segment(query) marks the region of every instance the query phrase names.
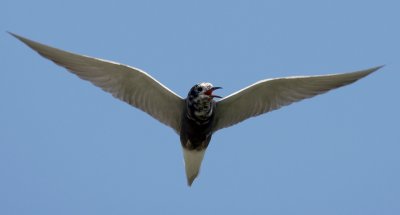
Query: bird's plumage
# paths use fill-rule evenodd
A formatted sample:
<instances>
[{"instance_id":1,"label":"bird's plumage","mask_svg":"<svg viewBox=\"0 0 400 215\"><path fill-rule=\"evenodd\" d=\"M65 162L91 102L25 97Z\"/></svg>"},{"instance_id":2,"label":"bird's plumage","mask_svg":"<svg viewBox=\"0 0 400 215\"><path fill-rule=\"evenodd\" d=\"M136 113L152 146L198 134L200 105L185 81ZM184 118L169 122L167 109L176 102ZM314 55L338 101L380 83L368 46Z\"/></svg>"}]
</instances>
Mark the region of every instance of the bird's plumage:
<instances>
[{"instance_id":1,"label":"bird's plumage","mask_svg":"<svg viewBox=\"0 0 400 215\"><path fill-rule=\"evenodd\" d=\"M115 97L128 103L133 106L142 110L161 122L171 127L178 133L180 132L180 121L181 113L185 100L169 89L145 72L139 69L110 61L90 57L76 54L58 49L45 45L36 42L20 36L11 34L36 51L42 56L67 69L82 79L89 81L95 85L110 93Z\"/></svg>"},{"instance_id":2,"label":"bird's plumage","mask_svg":"<svg viewBox=\"0 0 400 215\"><path fill-rule=\"evenodd\" d=\"M191 186L193 182L198 175L200 170L201 164L204 157L205 151L207 149L195 150L191 150L184 148L183 149L183 153L185 165L185 170L187 177L187 182L189 186Z\"/></svg>"},{"instance_id":3,"label":"bird's plumage","mask_svg":"<svg viewBox=\"0 0 400 215\"><path fill-rule=\"evenodd\" d=\"M339 74L312 76L304 76L290 77L262 80L236 92L224 98L217 103L215 123L213 125L213 132L231 126L251 117L252 117L275 110L292 103L324 93L328 91L354 82L368 75L382 67L375 67L369 69L355 72Z\"/></svg>"},{"instance_id":4,"label":"bird's plumage","mask_svg":"<svg viewBox=\"0 0 400 215\"><path fill-rule=\"evenodd\" d=\"M173 128L175 132L179 134L183 150L187 180L190 186L199 173L204 154L213 133L223 128L231 126L249 118L272 111L289 104L324 93L328 91L354 82L381 68L377 67L350 73L316 76L289 77L263 80L236 92L217 102L212 99L218 96L212 95L212 91L219 88L207 83L201 83L194 86L189 92L188 97L184 99L169 89L145 72L136 68L109 61L76 54L47 46L11 33L15 37L36 51L44 57L67 69L81 78L90 82L133 106L142 110L161 122Z\"/></svg>"}]
</instances>

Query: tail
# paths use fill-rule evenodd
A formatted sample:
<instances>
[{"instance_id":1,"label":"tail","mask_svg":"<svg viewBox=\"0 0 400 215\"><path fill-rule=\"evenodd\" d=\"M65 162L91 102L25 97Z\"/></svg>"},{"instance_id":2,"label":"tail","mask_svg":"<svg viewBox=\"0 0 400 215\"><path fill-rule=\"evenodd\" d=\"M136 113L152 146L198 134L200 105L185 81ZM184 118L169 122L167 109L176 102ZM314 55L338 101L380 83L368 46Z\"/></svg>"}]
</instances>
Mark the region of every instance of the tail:
<instances>
[{"instance_id":1,"label":"tail","mask_svg":"<svg viewBox=\"0 0 400 215\"><path fill-rule=\"evenodd\" d=\"M198 175L200 170L201 164L204 157L205 151L207 149L197 150L190 150L183 148L183 152L185 164L185 168L187 179L188 186L191 186L193 182Z\"/></svg>"}]
</instances>

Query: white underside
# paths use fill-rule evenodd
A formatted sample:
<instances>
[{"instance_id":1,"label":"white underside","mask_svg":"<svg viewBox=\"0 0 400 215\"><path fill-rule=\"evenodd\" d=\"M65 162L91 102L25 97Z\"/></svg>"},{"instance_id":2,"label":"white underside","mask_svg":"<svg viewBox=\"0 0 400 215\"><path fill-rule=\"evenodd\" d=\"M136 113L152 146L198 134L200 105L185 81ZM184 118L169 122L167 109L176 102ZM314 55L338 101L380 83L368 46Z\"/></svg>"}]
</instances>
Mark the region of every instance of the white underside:
<instances>
[{"instance_id":1,"label":"white underside","mask_svg":"<svg viewBox=\"0 0 400 215\"><path fill-rule=\"evenodd\" d=\"M185 165L185 169L187 178L188 185L191 186L192 183L199 173L202 161L204 157L205 152L205 148L204 150L197 151L199 150L188 150L184 148L183 147L183 152Z\"/></svg>"}]
</instances>

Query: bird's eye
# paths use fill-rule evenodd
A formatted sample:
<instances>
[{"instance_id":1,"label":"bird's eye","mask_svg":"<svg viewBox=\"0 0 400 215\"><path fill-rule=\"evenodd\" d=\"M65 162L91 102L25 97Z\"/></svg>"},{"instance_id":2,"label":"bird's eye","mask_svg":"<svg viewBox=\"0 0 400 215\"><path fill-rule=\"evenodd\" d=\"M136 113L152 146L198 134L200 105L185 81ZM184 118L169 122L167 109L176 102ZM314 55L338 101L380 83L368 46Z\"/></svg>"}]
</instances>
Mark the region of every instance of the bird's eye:
<instances>
[{"instance_id":1,"label":"bird's eye","mask_svg":"<svg viewBox=\"0 0 400 215\"><path fill-rule=\"evenodd\" d=\"M197 90L199 92L200 92L204 89L202 87L198 87Z\"/></svg>"}]
</instances>

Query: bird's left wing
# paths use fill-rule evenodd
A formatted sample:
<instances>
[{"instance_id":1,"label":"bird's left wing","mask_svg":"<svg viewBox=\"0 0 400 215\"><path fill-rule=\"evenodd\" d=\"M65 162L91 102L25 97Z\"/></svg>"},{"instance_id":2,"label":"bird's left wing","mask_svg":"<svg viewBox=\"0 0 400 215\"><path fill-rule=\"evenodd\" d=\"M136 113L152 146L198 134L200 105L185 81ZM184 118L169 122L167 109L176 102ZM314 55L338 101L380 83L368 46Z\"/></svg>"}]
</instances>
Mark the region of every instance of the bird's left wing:
<instances>
[{"instance_id":1,"label":"bird's left wing","mask_svg":"<svg viewBox=\"0 0 400 215\"><path fill-rule=\"evenodd\" d=\"M315 76L292 77L272 79L263 80L258 82L232 94L217 102L213 132L231 126L251 117L257 116L261 114L269 112L290 104L328 91L354 82L381 68L382 66L355 72L339 74Z\"/></svg>"},{"instance_id":2,"label":"bird's left wing","mask_svg":"<svg viewBox=\"0 0 400 215\"><path fill-rule=\"evenodd\" d=\"M180 131L180 121L182 112L184 105L184 101L182 98L159 82L148 74L136 68L109 61L76 54L58 49L45 45L36 42L11 33L15 37L36 51L42 56L67 69L81 78L88 81L110 93L115 97L124 101L137 108L142 110L161 122L173 128L178 134Z\"/></svg>"}]
</instances>

